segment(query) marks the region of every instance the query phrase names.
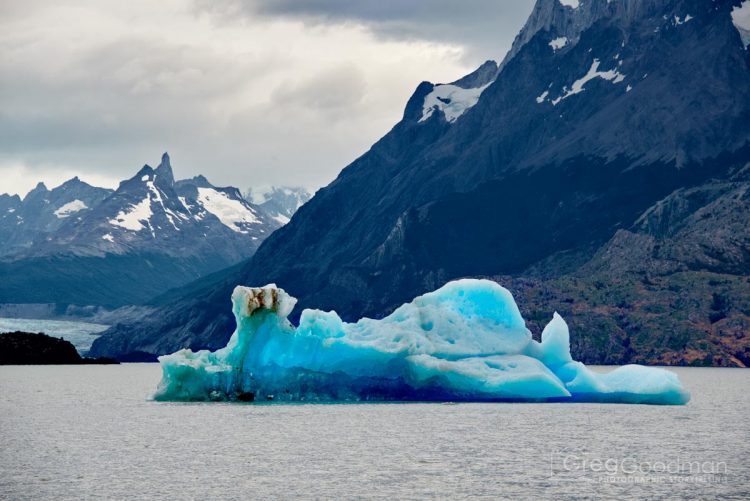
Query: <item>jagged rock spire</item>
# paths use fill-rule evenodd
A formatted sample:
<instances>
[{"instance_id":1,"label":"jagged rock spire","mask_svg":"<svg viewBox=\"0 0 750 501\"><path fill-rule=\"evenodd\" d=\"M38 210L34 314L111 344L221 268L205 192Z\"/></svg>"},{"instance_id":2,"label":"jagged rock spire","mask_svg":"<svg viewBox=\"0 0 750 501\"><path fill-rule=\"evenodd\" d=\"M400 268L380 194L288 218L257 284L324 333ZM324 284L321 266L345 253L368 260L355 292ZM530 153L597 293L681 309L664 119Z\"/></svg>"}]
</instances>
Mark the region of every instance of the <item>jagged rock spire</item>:
<instances>
[{"instance_id":1,"label":"jagged rock spire","mask_svg":"<svg viewBox=\"0 0 750 501\"><path fill-rule=\"evenodd\" d=\"M163 180L167 181L170 185L174 185L174 177L172 169L168 152L166 152L162 155L161 162L155 171L156 175Z\"/></svg>"}]
</instances>

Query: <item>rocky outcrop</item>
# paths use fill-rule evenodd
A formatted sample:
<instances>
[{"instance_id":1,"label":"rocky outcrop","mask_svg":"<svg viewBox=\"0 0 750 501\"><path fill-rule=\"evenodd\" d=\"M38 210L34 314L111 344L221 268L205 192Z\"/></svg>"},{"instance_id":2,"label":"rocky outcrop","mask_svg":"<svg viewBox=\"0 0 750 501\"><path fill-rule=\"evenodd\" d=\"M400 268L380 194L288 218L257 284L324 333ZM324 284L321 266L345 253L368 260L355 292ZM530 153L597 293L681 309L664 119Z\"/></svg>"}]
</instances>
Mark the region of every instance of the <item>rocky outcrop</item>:
<instances>
[{"instance_id":1,"label":"rocky outcrop","mask_svg":"<svg viewBox=\"0 0 750 501\"><path fill-rule=\"evenodd\" d=\"M0 333L0 365L67 365L90 364L117 364L115 360L107 358L82 358L71 343L60 338L51 337L41 333L36 334L16 331L9 333Z\"/></svg>"}]
</instances>

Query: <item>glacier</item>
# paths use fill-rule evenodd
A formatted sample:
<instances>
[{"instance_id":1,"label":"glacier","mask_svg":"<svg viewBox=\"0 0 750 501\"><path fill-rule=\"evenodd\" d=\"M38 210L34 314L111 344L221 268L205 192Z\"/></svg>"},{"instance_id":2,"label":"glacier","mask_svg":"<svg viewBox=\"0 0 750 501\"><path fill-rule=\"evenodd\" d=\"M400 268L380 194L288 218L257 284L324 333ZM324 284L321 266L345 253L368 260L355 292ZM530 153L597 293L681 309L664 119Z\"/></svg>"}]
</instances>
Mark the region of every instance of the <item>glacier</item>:
<instances>
[{"instance_id":1,"label":"glacier","mask_svg":"<svg viewBox=\"0 0 750 501\"><path fill-rule=\"evenodd\" d=\"M287 318L297 301L274 284L254 288L237 286L232 294L233 312L238 326L225 347L214 352L183 350L159 358L164 375L153 398L160 401L265 401L300 402L393 401L497 401L604 402L685 405L691 397L674 373L658 368L629 365L604 373L596 373L571 357L568 325L557 312L543 331L540 343L533 339L510 291L489 280L461 279L412 300L381 320L364 318L355 323L346 323L334 312L304 309L296 328Z\"/></svg>"}]
</instances>

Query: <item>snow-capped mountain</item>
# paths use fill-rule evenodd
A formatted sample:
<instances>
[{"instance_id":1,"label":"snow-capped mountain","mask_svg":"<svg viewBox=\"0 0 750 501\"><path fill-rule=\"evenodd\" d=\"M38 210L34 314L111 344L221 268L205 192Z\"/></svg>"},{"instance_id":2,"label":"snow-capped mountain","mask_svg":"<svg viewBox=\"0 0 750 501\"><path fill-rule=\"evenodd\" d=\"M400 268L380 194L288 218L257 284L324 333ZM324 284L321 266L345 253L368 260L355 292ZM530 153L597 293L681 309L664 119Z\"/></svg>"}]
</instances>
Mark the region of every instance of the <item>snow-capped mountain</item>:
<instances>
[{"instance_id":1,"label":"snow-capped mountain","mask_svg":"<svg viewBox=\"0 0 750 501\"><path fill-rule=\"evenodd\" d=\"M282 224L288 223L294 213L313 196L305 188L299 187L286 187L288 186L276 187L273 186L264 188L250 188L246 193L245 198L251 201L265 210L269 215Z\"/></svg>"},{"instance_id":2,"label":"snow-capped mountain","mask_svg":"<svg viewBox=\"0 0 750 501\"><path fill-rule=\"evenodd\" d=\"M367 152L343 170L335 181L315 194L285 227L273 234L245 264L172 294L153 318L111 329L93 348L98 355L143 351L162 354L185 346L218 348L225 344L234 319L221 307L236 284L259 285L275 282L299 299L298 308L334 309L345 319L383 316L402 303L458 277L500 276L523 289L527 305L555 303L580 332L577 355L585 362L620 363L641 354L646 362L692 363L696 356L740 361L744 355L732 347L749 345L746 314L739 305L715 328L716 336L737 332L742 342L709 341L705 325L712 325L710 293L701 293L689 320L672 314L677 302L664 300L664 290L709 291L712 283L735 284L740 296L747 281L733 279L738 272L750 274L750 260L740 226L726 219L750 201L734 183L745 183L750 159L750 60L738 11L748 4L739 0L540 0L502 63L488 62L472 73L450 84L421 83L406 105L402 120ZM585 264L591 261L609 263L598 251L622 252L618 242L631 242L642 236L645 214L661 214L660 224L689 226L685 231L663 230L644 236L658 254L662 239L669 239L669 267L653 261L648 270L665 289L649 288L640 271L628 271L615 280L634 282L624 293L612 280L586 271L612 268ZM706 222L685 214L707 205L715 182L733 184L711 203L735 205L732 211L712 209L711 236L700 236ZM613 308L638 296L654 310L623 309L605 317L591 305ZM657 207L668 202L681 216L673 219ZM654 358L668 346L675 351L672 358ZM549 317L552 311L535 311L526 318ZM628 241L621 230L637 235ZM676 333L672 338L653 333Z\"/></svg>"},{"instance_id":3,"label":"snow-capped mountain","mask_svg":"<svg viewBox=\"0 0 750 501\"><path fill-rule=\"evenodd\" d=\"M22 199L16 195L12 196L5 194L0 195L0 240L3 244L0 248L0 255L5 255L27 249L42 235L52 234L71 219L78 218L100 203L111 194L112 190L90 186L76 177L49 191L44 184L40 183Z\"/></svg>"},{"instance_id":4,"label":"snow-capped mountain","mask_svg":"<svg viewBox=\"0 0 750 501\"><path fill-rule=\"evenodd\" d=\"M236 188L217 188L202 176L175 182L169 156L166 152L155 169L146 164L131 178L121 182L118 188L93 209L67 220L57 231L38 242L25 255L73 254L81 256L86 255L123 254L142 251L155 251L177 257L213 255L229 265L251 255L263 239L281 225L257 206L245 200Z\"/></svg>"},{"instance_id":5,"label":"snow-capped mountain","mask_svg":"<svg viewBox=\"0 0 750 501\"><path fill-rule=\"evenodd\" d=\"M41 183L22 200L17 196L0 196L0 235L5 238L0 265L5 281L0 287L0 303L22 303L31 302L117 305L143 301L170 288L231 265L251 256L263 240L284 223L277 211L271 212L245 199L235 187L215 187L203 176L175 181L169 156L166 152L156 168L146 165L129 179L122 181L116 190L94 188L75 178L50 191ZM95 290L88 284L92 279L107 285L103 291ZM55 292L63 289L72 294ZM141 273L148 270L148 279Z\"/></svg>"}]
</instances>

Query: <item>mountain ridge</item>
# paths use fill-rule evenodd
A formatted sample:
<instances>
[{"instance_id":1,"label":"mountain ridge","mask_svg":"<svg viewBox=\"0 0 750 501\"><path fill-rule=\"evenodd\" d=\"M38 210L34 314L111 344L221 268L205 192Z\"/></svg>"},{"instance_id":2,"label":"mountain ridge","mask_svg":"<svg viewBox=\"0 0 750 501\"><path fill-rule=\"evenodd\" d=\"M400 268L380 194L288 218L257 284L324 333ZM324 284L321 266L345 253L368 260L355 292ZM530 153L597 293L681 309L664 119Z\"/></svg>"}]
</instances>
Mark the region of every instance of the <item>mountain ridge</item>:
<instances>
[{"instance_id":1,"label":"mountain ridge","mask_svg":"<svg viewBox=\"0 0 750 501\"><path fill-rule=\"evenodd\" d=\"M55 303L117 307L132 303L139 304L169 289L231 265L251 255L266 237L281 226L281 222L263 208L245 200L236 187L215 187L202 175L191 179L175 181L169 154L164 152L156 169L146 164L131 177L120 182L115 190L95 188L74 177L50 191L41 182L23 198L6 196L0 198L0 234L8 235L0 260L0 265L5 281L0 287L0 303ZM149 269L149 275L138 285L139 275ZM32 228L23 218L33 214Z\"/></svg>"}]
</instances>

